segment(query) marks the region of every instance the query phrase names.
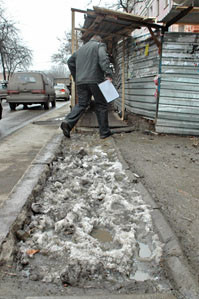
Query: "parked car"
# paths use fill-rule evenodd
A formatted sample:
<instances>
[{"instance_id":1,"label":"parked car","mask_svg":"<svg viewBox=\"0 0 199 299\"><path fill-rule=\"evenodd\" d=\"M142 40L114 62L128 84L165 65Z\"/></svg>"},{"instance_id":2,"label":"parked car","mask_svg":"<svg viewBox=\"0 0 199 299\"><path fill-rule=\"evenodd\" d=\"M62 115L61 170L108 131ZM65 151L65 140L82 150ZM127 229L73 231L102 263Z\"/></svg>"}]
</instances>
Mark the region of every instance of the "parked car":
<instances>
[{"instance_id":1,"label":"parked car","mask_svg":"<svg viewBox=\"0 0 199 299\"><path fill-rule=\"evenodd\" d=\"M0 98L1 100L5 99L6 101L7 95L7 86L8 82L7 81L4 81L0 82Z\"/></svg>"},{"instance_id":2,"label":"parked car","mask_svg":"<svg viewBox=\"0 0 199 299\"><path fill-rule=\"evenodd\" d=\"M44 105L44 109L49 109L49 104L51 101L52 107L56 107L56 102L55 91L53 85L53 83L49 77L45 73L41 72L15 72L10 79L8 85L7 93L8 93L7 97L7 101L9 104L11 110L15 110L16 106L22 104L26 106L34 104L40 104Z\"/></svg>"},{"instance_id":3,"label":"parked car","mask_svg":"<svg viewBox=\"0 0 199 299\"><path fill-rule=\"evenodd\" d=\"M63 83L58 83L55 85L54 86L56 97L56 99L63 99L67 101L67 99L68 101L70 97L70 93L69 90L65 84Z\"/></svg>"}]
</instances>

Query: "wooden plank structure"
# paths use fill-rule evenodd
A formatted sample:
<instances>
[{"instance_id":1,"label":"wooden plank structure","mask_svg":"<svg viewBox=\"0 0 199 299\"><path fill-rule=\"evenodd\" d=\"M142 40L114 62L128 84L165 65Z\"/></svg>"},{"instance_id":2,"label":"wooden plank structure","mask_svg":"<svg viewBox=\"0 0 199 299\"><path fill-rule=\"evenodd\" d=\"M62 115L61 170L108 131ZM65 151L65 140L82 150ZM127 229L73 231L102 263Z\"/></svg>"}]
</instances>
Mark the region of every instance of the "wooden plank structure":
<instances>
[{"instance_id":1,"label":"wooden plank structure","mask_svg":"<svg viewBox=\"0 0 199 299\"><path fill-rule=\"evenodd\" d=\"M177 24L190 21L190 14L194 16L194 24L198 24L199 20L198 15L199 11L199 7L193 7L193 0L191 5L187 7L178 6L172 7L170 14L163 20L165 24L161 25L154 23L154 18L148 18L117 11L96 7L92 10L83 11L83 10L72 9L72 15L76 12L80 12L85 14L85 20L83 28L76 28L74 25L74 18L73 16L72 35L73 44L75 44L75 31L82 31L82 41L87 42L93 34L99 34L107 44L109 53L113 60L116 75L114 81L120 95L119 99L115 101L115 106L120 112L122 121L125 117L125 110L131 112L138 114L146 118L154 120L155 130L161 133L167 133L199 135L199 101L198 60L198 50L199 34L186 33L186 34L167 32L169 27L173 24ZM132 37L131 32L144 26L149 29L149 34L145 36ZM158 86L155 86L154 79L158 74Z\"/></svg>"},{"instance_id":2,"label":"wooden plank structure","mask_svg":"<svg viewBox=\"0 0 199 299\"><path fill-rule=\"evenodd\" d=\"M123 40L123 44L122 83L122 92L121 96L122 110L122 120L124 120L125 108L125 39L127 39L135 29L138 29L144 26L145 27L157 29L161 29L161 25L154 23L154 18L139 16L128 13L93 6L93 10L88 10L86 11L73 8L71 9L72 13L72 54L75 50L75 41L76 37L75 32L77 31L81 31L82 35L81 39L86 42L95 34L99 34L107 44L110 56L114 55L113 54L113 50L117 43L121 40ZM75 12L84 13L86 17L83 28L75 28ZM71 103L74 107L76 100L74 82L72 82L72 99Z\"/></svg>"}]
</instances>

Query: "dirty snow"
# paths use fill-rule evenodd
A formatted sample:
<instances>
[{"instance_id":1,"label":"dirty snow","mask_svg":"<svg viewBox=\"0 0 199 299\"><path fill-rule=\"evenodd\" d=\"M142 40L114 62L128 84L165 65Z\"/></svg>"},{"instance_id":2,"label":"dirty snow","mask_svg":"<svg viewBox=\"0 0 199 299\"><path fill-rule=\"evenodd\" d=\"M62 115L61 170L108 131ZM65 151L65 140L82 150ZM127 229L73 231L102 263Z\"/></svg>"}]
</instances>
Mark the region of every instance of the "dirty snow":
<instances>
[{"instance_id":1,"label":"dirty snow","mask_svg":"<svg viewBox=\"0 0 199 299\"><path fill-rule=\"evenodd\" d=\"M144 281L148 279L158 281L157 273L161 272L160 262L163 246L153 228L150 207L146 205L141 196L127 176L120 162L114 149L104 143L100 145L91 140L82 140L78 142L71 141L63 145L62 149L53 163L52 172L41 194L37 196L32 204L32 215L29 223L24 226L24 232L28 232L28 237L18 243L18 250L19 268L24 276L34 280L41 280L47 282L61 282L72 286L93 285L102 281L120 282L132 280ZM110 235L109 241L103 241L103 232ZM31 255L26 252L31 248L39 251ZM95 236L94 231L100 231L102 238Z\"/></svg>"}]
</instances>

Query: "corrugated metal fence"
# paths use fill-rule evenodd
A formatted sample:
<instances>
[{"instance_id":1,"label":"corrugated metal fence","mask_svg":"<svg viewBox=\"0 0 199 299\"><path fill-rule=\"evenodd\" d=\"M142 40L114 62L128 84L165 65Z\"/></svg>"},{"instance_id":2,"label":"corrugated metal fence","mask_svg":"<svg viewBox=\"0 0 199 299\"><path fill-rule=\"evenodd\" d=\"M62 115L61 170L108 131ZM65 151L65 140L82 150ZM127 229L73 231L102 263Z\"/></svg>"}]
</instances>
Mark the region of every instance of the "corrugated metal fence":
<instances>
[{"instance_id":1,"label":"corrugated metal fence","mask_svg":"<svg viewBox=\"0 0 199 299\"><path fill-rule=\"evenodd\" d=\"M125 41L125 110L141 115L147 118L156 120L156 109L158 106L158 116L156 122L156 131L162 133L186 134L193 135L199 135L199 34L193 33L179 33L169 32L164 34L162 56L162 60L160 60L157 46L152 39L148 37L130 38ZM120 42L117 46L114 53L116 73L115 82L121 97L115 101L115 105L121 112L122 84L122 66L123 42ZM156 87L154 83L154 77L160 72L160 89L159 104L157 107L157 101L154 95Z\"/></svg>"},{"instance_id":2,"label":"corrugated metal fence","mask_svg":"<svg viewBox=\"0 0 199 299\"><path fill-rule=\"evenodd\" d=\"M182 134L199 135L199 34L193 33L178 33L170 32L165 34L163 44L161 74L160 93L158 115L156 126L156 132Z\"/></svg>"},{"instance_id":3,"label":"corrugated metal fence","mask_svg":"<svg viewBox=\"0 0 199 299\"><path fill-rule=\"evenodd\" d=\"M156 110L156 99L154 96L155 91L154 76L158 73L159 61L158 49L154 42L151 38L130 38L125 41L125 109L128 111L145 116L148 118L153 119L155 118ZM121 112L122 101L121 103L122 93L122 66L123 46L123 42L120 42L116 47L114 55L115 59L116 77L115 81L118 91L120 95L120 99L115 101L115 105Z\"/></svg>"}]
</instances>

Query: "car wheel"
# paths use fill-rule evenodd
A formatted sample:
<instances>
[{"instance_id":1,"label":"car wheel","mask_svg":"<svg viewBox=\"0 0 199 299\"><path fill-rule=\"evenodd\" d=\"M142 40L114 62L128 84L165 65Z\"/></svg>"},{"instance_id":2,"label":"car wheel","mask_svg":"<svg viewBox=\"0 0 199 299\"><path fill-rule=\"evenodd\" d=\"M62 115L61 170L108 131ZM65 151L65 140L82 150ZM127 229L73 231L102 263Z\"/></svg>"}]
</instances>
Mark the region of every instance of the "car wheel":
<instances>
[{"instance_id":1,"label":"car wheel","mask_svg":"<svg viewBox=\"0 0 199 299\"><path fill-rule=\"evenodd\" d=\"M17 105L15 104L17 103L9 103L10 109L13 111L15 111Z\"/></svg>"},{"instance_id":2,"label":"car wheel","mask_svg":"<svg viewBox=\"0 0 199 299\"><path fill-rule=\"evenodd\" d=\"M49 109L49 101L48 101L44 103L44 109L47 110Z\"/></svg>"},{"instance_id":3,"label":"car wheel","mask_svg":"<svg viewBox=\"0 0 199 299\"><path fill-rule=\"evenodd\" d=\"M28 109L28 105L27 104L23 104L23 109L25 109L23 110Z\"/></svg>"}]
</instances>

